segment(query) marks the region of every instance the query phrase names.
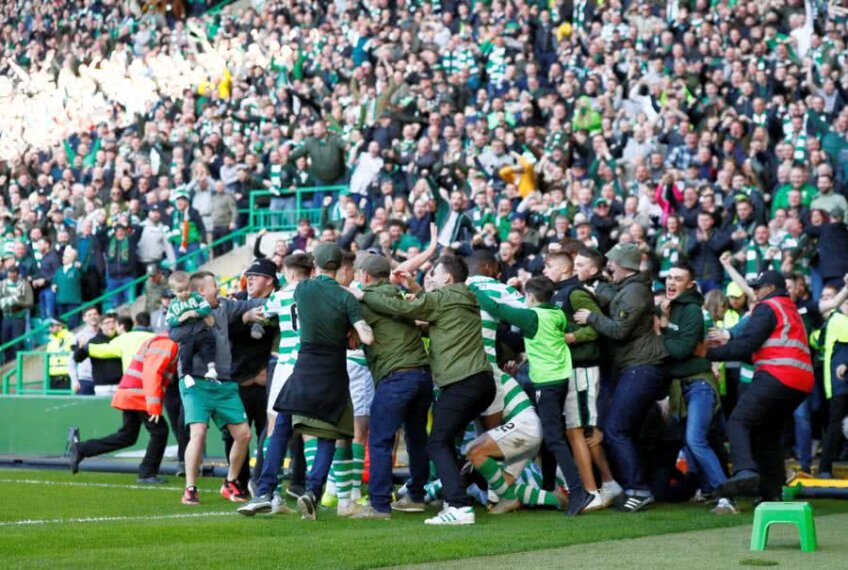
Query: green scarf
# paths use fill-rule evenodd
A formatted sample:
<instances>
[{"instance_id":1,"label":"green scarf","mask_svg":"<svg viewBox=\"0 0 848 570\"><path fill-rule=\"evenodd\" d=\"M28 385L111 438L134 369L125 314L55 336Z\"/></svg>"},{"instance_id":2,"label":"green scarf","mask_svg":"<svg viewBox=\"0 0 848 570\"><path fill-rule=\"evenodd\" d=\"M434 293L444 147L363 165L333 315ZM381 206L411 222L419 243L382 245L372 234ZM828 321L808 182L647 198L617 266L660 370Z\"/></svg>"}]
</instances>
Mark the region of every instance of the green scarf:
<instances>
[{"instance_id":1,"label":"green scarf","mask_svg":"<svg viewBox=\"0 0 848 570\"><path fill-rule=\"evenodd\" d=\"M125 238L125 239L118 241L113 236L110 240L108 248L108 256L110 260L117 258L121 265L128 264L130 259L129 240Z\"/></svg>"}]
</instances>

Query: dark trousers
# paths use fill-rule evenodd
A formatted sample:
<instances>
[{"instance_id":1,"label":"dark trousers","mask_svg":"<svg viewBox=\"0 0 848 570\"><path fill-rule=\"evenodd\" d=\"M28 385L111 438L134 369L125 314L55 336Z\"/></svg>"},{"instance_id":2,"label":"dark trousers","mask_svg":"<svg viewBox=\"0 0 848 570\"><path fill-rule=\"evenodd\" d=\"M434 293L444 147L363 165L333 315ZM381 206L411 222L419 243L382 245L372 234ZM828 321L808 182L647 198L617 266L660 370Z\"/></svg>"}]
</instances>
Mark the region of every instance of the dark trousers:
<instances>
[{"instance_id":1,"label":"dark trousers","mask_svg":"<svg viewBox=\"0 0 848 570\"><path fill-rule=\"evenodd\" d=\"M266 405L267 405L266 387L258 385L251 385L249 386L239 386L239 392L247 417L248 424L253 426L257 439L261 438L262 432L266 429L267 417ZM249 449L248 454L243 464L238 477L238 481L246 487L250 478L249 455ZM228 431L223 431L223 438L228 459L233 443L233 439Z\"/></svg>"},{"instance_id":2,"label":"dark trousers","mask_svg":"<svg viewBox=\"0 0 848 570\"><path fill-rule=\"evenodd\" d=\"M78 308L81 305L77 303L73 304L59 303L57 305L57 315L61 317L66 313L70 312ZM67 327L72 330L78 327L81 321L81 312L76 312L67 319Z\"/></svg>"},{"instance_id":3,"label":"dark trousers","mask_svg":"<svg viewBox=\"0 0 848 570\"><path fill-rule=\"evenodd\" d=\"M75 393L78 395L95 395L95 384L93 380L89 380L79 379L78 382L80 387L78 392Z\"/></svg>"},{"instance_id":4,"label":"dark trousers","mask_svg":"<svg viewBox=\"0 0 848 570\"><path fill-rule=\"evenodd\" d=\"M22 336L26 331L26 319L8 316L4 316L2 322L1 339L3 344ZM21 346L13 346L5 350L4 358L5 362L14 362L16 354Z\"/></svg>"},{"instance_id":5,"label":"dark trousers","mask_svg":"<svg viewBox=\"0 0 848 570\"><path fill-rule=\"evenodd\" d=\"M227 241L214 246L213 247L213 253L215 257L223 255L232 250L233 246L233 241ZM213 241L216 241L228 235L233 232L228 227L224 226L217 226L212 229Z\"/></svg>"},{"instance_id":6,"label":"dark trousers","mask_svg":"<svg viewBox=\"0 0 848 570\"><path fill-rule=\"evenodd\" d=\"M189 430L185 423L182 402L179 391L179 383L173 380L168 386L165 393L164 406L168 417L168 421L178 443L178 461L182 463L185 461L185 450L190 438Z\"/></svg>"},{"instance_id":7,"label":"dark trousers","mask_svg":"<svg viewBox=\"0 0 848 570\"><path fill-rule=\"evenodd\" d=\"M833 462L839 455L842 445L843 438L842 429L842 421L848 413L848 394L843 395L835 395L830 399L829 420L824 438L822 451L820 459L819 472L832 473Z\"/></svg>"},{"instance_id":8,"label":"dark trousers","mask_svg":"<svg viewBox=\"0 0 848 570\"><path fill-rule=\"evenodd\" d=\"M443 486L443 496L449 505L455 507L471 506L471 500L467 495L462 484L460 470L456 454L455 440L463 433L467 426L479 416L491 403L495 394L494 378L492 372L481 372L458 382L443 387L440 396L433 406L433 420L427 448Z\"/></svg>"},{"instance_id":9,"label":"dark trousers","mask_svg":"<svg viewBox=\"0 0 848 570\"><path fill-rule=\"evenodd\" d=\"M80 443L78 448L83 457L92 457L126 448L137 442L142 424L146 428L150 435L145 455L139 467L139 478L157 476L166 447L169 433L167 423L161 420L156 423L150 421L146 412L124 410L123 415L123 424L119 430L113 434L102 438L88 440Z\"/></svg>"},{"instance_id":10,"label":"dark trousers","mask_svg":"<svg viewBox=\"0 0 848 570\"><path fill-rule=\"evenodd\" d=\"M784 461L782 440L783 428L792 416L794 411L807 396L805 392L788 387L766 372L756 371L752 383L740 395L736 406L728 421L728 435L734 472L745 470L753 470L758 472L761 478L760 491L763 497L772 498L779 497L784 478Z\"/></svg>"},{"instance_id":11,"label":"dark trousers","mask_svg":"<svg viewBox=\"0 0 848 570\"><path fill-rule=\"evenodd\" d=\"M583 485L575 464L570 448L565 438L565 424L563 414L568 385L564 382L560 384L536 387L536 407L542 426L543 437L545 446L555 459L557 464L561 469L568 485L570 494L574 496L578 496Z\"/></svg>"},{"instance_id":12,"label":"dark trousers","mask_svg":"<svg viewBox=\"0 0 848 570\"><path fill-rule=\"evenodd\" d=\"M278 477L292 434L292 422L291 415L286 413L277 413L273 432L270 437L259 478L257 495L271 495L278 485Z\"/></svg>"},{"instance_id":13,"label":"dark trousers","mask_svg":"<svg viewBox=\"0 0 848 570\"><path fill-rule=\"evenodd\" d=\"M650 487L645 483L641 462L635 441L649 409L662 394L665 383L663 370L659 367L648 365L638 365L622 369L612 395L604 427L604 441L615 477L627 492L649 493Z\"/></svg>"},{"instance_id":14,"label":"dark trousers","mask_svg":"<svg viewBox=\"0 0 848 570\"><path fill-rule=\"evenodd\" d=\"M199 355L206 366L215 362L216 352L216 343L215 338L211 330L207 328L189 337L180 343L179 348L179 359L180 369L183 373L194 372L193 367L193 361L195 354Z\"/></svg>"},{"instance_id":15,"label":"dark trousers","mask_svg":"<svg viewBox=\"0 0 848 570\"><path fill-rule=\"evenodd\" d=\"M319 438L315 457L312 468L309 473L307 478L306 487L317 499L321 498L324 486L327 480L335 451L335 440Z\"/></svg>"},{"instance_id":16,"label":"dark trousers","mask_svg":"<svg viewBox=\"0 0 848 570\"><path fill-rule=\"evenodd\" d=\"M412 370L395 372L387 376L377 385L371 409L369 439L370 467L369 492L372 507L379 512L389 512L393 489L392 476L392 460L396 431L403 426L409 456L410 474L409 495L416 502L424 502L424 488L429 476L429 458L427 452L427 437L426 428L428 412L432 401L433 386L430 371L424 367Z\"/></svg>"}]
</instances>

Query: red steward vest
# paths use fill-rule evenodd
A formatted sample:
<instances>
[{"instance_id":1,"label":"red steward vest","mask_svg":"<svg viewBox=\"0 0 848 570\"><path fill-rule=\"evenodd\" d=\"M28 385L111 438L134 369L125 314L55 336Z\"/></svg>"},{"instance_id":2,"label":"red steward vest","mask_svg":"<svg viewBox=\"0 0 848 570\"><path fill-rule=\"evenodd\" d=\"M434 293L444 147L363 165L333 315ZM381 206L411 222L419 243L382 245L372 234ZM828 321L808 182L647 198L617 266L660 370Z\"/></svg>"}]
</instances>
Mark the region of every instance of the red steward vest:
<instances>
[{"instance_id":1,"label":"red steward vest","mask_svg":"<svg viewBox=\"0 0 848 570\"><path fill-rule=\"evenodd\" d=\"M773 310L777 324L770 336L759 349L753 353L753 363L757 370L768 372L786 386L809 393L813 390L814 380L811 356L804 325L795 305L788 296L767 299L762 302Z\"/></svg>"},{"instance_id":2,"label":"red steward vest","mask_svg":"<svg viewBox=\"0 0 848 570\"><path fill-rule=\"evenodd\" d=\"M157 334L144 342L138 351L133 357L130 364L121 379L115 394L111 403L112 407L122 410L148 411L148 404L161 410L162 398L157 396L145 395L142 377L143 373L145 356L149 353L156 353L169 358L170 362L161 380L161 390L163 394L168 385L176 375L177 363L177 345L164 334Z\"/></svg>"}]
</instances>

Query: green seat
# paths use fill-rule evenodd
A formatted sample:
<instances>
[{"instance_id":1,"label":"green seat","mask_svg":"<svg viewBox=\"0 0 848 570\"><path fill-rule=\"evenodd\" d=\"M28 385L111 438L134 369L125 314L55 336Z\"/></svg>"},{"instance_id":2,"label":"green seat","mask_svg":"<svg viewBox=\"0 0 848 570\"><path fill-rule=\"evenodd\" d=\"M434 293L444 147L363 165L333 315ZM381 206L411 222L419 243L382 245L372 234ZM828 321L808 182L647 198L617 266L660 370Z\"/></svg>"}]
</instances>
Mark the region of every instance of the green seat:
<instances>
[{"instance_id":1,"label":"green seat","mask_svg":"<svg viewBox=\"0 0 848 570\"><path fill-rule=\"evenodd\" d=\"M816 532L813 517L813 510L810 504L806 502L763 502L755 510L750 549L754 551L761 551L765 550L768 537L769 526L776 523L793 524L797 527L799 531L801 550L805 552L814 552L817 548Z\"/></svg>"}]
</instances>

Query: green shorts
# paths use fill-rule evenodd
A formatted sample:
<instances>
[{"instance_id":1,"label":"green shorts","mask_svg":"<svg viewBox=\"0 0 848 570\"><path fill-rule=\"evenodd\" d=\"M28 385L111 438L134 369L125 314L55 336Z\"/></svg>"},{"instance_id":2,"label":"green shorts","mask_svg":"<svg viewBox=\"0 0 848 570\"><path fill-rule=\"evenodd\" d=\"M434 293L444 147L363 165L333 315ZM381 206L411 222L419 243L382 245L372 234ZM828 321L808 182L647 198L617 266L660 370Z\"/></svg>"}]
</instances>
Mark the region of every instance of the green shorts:
<instances>
[{"instance_id":1,"label":"green shorts","mask_svg":"<svg viewBox=\"0 0 848 570\"><path fill-rule=\"evenodd\" d=\"M238 424L248 421L239 393L239 385L235 382L224 382L220 383L197 379L192 387L187 388L183 379L179 379L179 389L183 404L186 426L195 423L209 424L210 417L222 431L230 424Z\"/></svg>"}]
</instances>

